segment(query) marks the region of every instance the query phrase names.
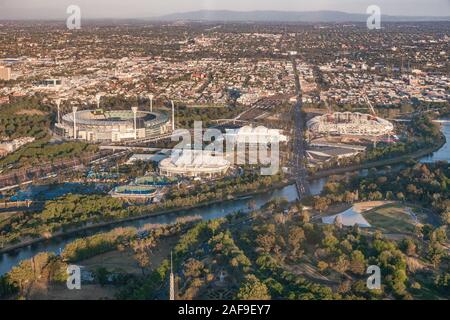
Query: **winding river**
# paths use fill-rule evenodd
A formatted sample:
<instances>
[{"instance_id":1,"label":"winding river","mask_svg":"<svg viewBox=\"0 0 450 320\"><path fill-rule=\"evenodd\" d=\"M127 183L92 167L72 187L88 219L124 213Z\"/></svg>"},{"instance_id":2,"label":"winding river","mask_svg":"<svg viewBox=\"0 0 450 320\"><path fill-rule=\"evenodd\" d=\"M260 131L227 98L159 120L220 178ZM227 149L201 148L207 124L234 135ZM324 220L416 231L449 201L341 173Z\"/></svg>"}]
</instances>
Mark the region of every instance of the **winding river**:
<instances>
[{"instance_id":1,"label":"winding river","mask_svg":"<svg viewBox=\"0 0 450 320\"><path fill-rule=\"evenodd\" d=\"M188 210L170 214L145 218L120 224L120 226L131 226L139 228L147 224L166 224L175 222L178 217L200 215L203 219L208 220L222 217L240 211L249 211L248 207L248 203L250 199L255 201L258 208L275 198L284 197L291 201L296 200L298 196L294 184L283 188L274 190L269 193L256 195L239 199ZM23 260L28 259L41 252L51 252L58 253L63 249L65 245L73 241L78 238L110 230L119 226L116 225L78 233L76 235L62 236L22 248L10 253L0 254L0 275L4 274ZM450 162L450 123L443 123L442 130L447 139L447 143L438 152L419 160L422 162L427 163L446 160ZM311 181L310 185L312 194L316 195L320 193L327 180L326 178ZM366 170L360 174L368 174ZM66 192L57 193L57 195L63 194ZM69 190L75 186L70 186Z\"/></svg>"}]
</instances>

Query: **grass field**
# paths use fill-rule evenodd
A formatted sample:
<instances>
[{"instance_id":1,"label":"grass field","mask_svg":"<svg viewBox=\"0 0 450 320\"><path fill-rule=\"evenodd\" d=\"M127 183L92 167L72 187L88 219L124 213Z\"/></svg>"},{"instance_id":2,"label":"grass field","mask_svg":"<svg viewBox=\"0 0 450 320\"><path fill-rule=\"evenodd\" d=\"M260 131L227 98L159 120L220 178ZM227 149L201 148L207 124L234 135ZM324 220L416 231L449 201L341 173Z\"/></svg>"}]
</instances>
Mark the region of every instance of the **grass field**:
<instances>
[{"instance_id":1,"label":"grass field","mask_svg":"<svg viewBox=\"0 0 450 320\"><path fill-rule=\"evenodd\" d=\"M411 208L405 206L397 203L398 204L390 204L373 209L363 213L363 215L370 224L375 228L385 233L392 234L414 234L416 222L414 218L409 212L412 212Z\"/></svg>"}]
</instances>

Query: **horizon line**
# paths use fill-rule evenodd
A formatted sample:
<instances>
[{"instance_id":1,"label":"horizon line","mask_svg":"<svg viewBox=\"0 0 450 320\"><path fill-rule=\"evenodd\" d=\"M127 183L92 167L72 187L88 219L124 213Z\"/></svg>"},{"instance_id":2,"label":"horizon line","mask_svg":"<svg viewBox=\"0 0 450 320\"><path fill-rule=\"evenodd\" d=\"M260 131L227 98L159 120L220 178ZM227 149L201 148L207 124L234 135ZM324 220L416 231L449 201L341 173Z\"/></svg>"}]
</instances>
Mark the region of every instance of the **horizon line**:
<instances>
[{"instance_id":1,"label":"horizon line","mask_svg":"<svg viewBox=\"0 0 450 320\"><path fill-rule=\"evenodd\" d=\"M339 13L351 15L368 15L364 12L352 12L336 10L309 10L301 11L279 10L241 10L219 9L215 10L199 9L201 10L180 11L152 16L146 16L138 17L134 16L124 17L116 17L112 16L104 17L93 17L83 18L83 20L152 20L160 22L163 21L168 21L185 20L183 19L170 19L164 20L164 17L194 13L207 12L219 12L242 13L272 12L277 13L286 13L290 14L301 13L313 13L326 12ZM450 15L408 15L388 14L382 13L381 16L385 16L393 18L420 18L424 19L428 18L433 19L450 19ZM66 16L62 17L44 18L32 18L34 17L26 18L0 18L0 21L37 21L48 22L65 21L67 17ZM204 19L184 19L190 21L204 21ZM207 20L210 22L216 21L220 22L227 21L218 19L219 20ZM309 23L322 22L319 20L317 21L305 21ZM245 21L231 20L231 22L243 22ZM422 20L419 22L426 22L426 20ZM398 21L401 22L409 22L407 21ZM265 21L257 21L261 23ZM283 21L275 21L279 23ZM253 20L246 20L250 22ZM294 21L287 21L292 23ZM270 23L270 20L266 21ZM325 21L329 23L331 21ZM394 20L389 22L395 22Z\"/></svg>"}]
</instances>

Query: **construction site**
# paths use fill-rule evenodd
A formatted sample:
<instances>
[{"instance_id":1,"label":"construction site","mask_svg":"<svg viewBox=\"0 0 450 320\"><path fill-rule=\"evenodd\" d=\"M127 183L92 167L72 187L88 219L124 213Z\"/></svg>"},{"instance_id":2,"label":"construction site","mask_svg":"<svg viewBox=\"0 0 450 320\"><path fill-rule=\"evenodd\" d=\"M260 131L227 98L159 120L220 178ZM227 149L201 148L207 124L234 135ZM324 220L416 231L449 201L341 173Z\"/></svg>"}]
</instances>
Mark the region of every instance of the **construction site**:
<instances>
[{"instance_id":1,"label":"construction site","mask_svg":"<svg viewBox=\"0 0 450 320\"><path fill-rule=\"evenodd\" d=\"M369 100L365 97L370 113L352 112L334 112L329 109L325 113L319 114L309 114L309 119L307 122L307 131L306 135L308 143L308 147L306 151L307 156L311 165L317 164L328 161L332 159L340 159L353 157L365 151L371 146L376 147L378 143L394 143L398 140L393 123L378 116L375 110Z\"/></svg>"}]
</instances>

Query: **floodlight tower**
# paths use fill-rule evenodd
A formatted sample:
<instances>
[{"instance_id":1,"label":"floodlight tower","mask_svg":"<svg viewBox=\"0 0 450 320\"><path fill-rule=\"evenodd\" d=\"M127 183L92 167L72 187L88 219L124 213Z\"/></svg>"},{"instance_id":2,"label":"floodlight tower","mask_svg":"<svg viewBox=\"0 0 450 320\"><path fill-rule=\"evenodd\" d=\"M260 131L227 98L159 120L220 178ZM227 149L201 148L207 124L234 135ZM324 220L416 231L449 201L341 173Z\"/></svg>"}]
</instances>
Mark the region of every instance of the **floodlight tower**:
<instances>
[{"instance_id":1,"label":"floodlight tower","mask_svg":"<svg viewBox=\"0 0 450 320\"><path fill-rule=\"evenodd\" d=\"M77 138L77 134L76 117L77 109L78 109L77 107L73 107L73 137L75 141Z\"/></svg>"},{"instance_id":2,"label":"floodlight tower","mask_svg":"<svg viewBox=\"0 0 450 320\"><path fill-rule=\"evenodd\" d=\"M172 112L172 131L175 131L175 109L174 102L175 101L171 100Z\"/></svg>"},{"instance_id":3,"label":"floodlight tower","mask_svg":"<svg viewBox=\"0 0 450 320\"><path fill-rule=\"evenodd\" d=\"M60 124L60 108L61 102L62 100L58 98L55 102L56 102L57 108L57 123Z\"/></svg>"},{"instance_id":4,"label":"floodlight tower","mask_svg":"<svg viewBox=\"0 0 450 320\"><path fill-rule=\"evenodd\" d=\"M132 109L134 120L134 138L136 141L137 137L137 115L138 107L134 107L130 108Z\"/></svg>"},{"instance_id":5,"label":"floodlight tower","mask_svg":"<svg viewBox=\"0 0 450 320\"><path fill-rule=\"evenodd\" d=\"M377 114L372 104L367 96L367 95L364 94L363 97L368 106L372 116L377 117ZM377 142L378 138L376 135L374 138L374 148L378 147L377 146Z\"/></svg>"},{"instance_id":6,"label":"floodlight tower","mask_svg":"<svg viewBox=\"0 0 450 320\"><path fill-rule=\"evenodd\" d=\"M153 94L149 94L148 96L150 100L150 112L153 112L153 100L154 96Z\"/></svg>"},{"instance_id":7,"label":"floodlight tower","mask_svg":"<svg viewBox=\"0 0 450 320\"><path fill-rule=\"evenodd\" d=\"M97 109L100 109L100 103L101 97L104 95L100 93L95 96L97 105Z\"/></svg>"}]
</instances>

